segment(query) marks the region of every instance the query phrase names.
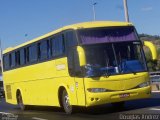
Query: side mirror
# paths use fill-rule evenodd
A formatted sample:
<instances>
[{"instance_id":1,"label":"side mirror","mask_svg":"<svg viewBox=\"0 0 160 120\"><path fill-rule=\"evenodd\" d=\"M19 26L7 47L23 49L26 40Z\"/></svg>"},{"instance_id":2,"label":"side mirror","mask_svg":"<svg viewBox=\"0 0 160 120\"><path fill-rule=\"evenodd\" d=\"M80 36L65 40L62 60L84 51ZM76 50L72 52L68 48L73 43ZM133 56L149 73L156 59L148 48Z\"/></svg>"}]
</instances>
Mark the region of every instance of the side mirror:
<instances>
[{"instance_id":1,"label":"side mirror","mask_svg":"<svg viewBox=\"0 0 160 120\"><path fill-rule=\"evenodd\" d=\"M80 66L82 66L86 65L85 51L84 50L81 46L77 46L77 50L79 59Z\"/></svg>"},{"instance_id":2,"label":"side mirror","mask_svg":"<svg viewBox=\"0 0 160 120\"><path fill-rule=\"evenodd\" d=\"M144 41L144 45L150 49L152 56L152 60L155 60L153 61L157 60L157 51L156 47L153 43L148 41Z\"/></svg>"}]
</instances>

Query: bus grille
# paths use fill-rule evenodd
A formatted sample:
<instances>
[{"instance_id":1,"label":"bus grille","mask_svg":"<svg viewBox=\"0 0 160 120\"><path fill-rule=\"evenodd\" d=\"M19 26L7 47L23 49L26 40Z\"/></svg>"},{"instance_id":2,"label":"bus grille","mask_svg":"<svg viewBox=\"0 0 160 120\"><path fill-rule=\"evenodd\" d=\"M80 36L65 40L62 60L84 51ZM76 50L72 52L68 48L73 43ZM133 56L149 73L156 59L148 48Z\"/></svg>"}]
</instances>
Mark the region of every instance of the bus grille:
<instances>
[{"instance_id":1,"label":"bus grille","mask_svg":"<svg viewBox=\"0 0 160 120\"><path fill-rule=\"evenodd\" d=\"M12 99L11 89L11 85L6 85L6 87L7 99Z\"/></svg>"}]
</instances>

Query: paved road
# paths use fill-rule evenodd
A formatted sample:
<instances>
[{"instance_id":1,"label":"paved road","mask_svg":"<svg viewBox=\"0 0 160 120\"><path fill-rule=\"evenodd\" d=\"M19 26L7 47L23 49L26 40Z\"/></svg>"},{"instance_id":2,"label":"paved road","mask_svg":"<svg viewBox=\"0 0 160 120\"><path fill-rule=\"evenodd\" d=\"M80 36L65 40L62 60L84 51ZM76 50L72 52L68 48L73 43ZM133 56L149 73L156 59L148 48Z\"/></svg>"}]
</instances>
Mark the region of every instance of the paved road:
<instances>
[{"instance_id":1,"label":"paved road","mask_svg":"<svg viewBox=\"0 0 160 120\"><path fill-rule=\"evenodd\" d=\"M150 99L139 100L131 101L126 102L125 107L124 109L119 109L115 108L109 104L110 105L105 105L97 107L89 108L91 109L77 108L77 112L71 115L67 115L60 109L52 107L33 107L30 109L26 111L22 111L16 106L5 103L5 100L3 99L0 100L0 120L7 120L4 118L10 117L14 118L18 118L18 120L132 120L130 119L137 120L141 120L139 119L148 120L160 120L160 93L154 93ZM11 120L15 120L17 119L13 119ZM12 119L7 119L10 120Z\"/></svg>"}]
</instances>

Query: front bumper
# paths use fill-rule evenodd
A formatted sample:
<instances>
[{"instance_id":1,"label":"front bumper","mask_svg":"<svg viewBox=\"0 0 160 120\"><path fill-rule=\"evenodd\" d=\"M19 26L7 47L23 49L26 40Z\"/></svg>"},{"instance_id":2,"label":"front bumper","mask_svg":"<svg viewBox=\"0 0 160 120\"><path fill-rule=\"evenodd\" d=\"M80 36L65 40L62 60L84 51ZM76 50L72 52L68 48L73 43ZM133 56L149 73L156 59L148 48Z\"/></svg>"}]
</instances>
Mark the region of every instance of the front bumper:
<instances>
[{"instance_id":1,"label":"front bumper","mask_svg":"<svg viewBox=\"0 0 160 120\"><path fill-rule=\"evenodd\" d=\"M107 92L97 93L92 93L87 91L86 98L86 107L91 106L100 105L108 103L111 103L123 101L134 100L138 99L149 98L151 95L151 87L149 86L141 88L140 88L128 90L122 91ZM126 96L122 98L119 96L123 94L127 94L130 96Z\"/></svg>"}]
</instances>

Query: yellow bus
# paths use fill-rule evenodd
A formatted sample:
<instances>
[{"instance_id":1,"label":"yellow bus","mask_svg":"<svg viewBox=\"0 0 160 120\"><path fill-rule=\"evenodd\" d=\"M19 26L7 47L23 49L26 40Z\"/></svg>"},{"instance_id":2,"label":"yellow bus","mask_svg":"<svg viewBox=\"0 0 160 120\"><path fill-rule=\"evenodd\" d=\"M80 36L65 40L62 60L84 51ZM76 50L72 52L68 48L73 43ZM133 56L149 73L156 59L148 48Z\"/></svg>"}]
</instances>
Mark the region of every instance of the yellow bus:
<instances>
[{"instance_id":1,"label":"yellow bus","mask_svg":"<svg viewBox=\"0 0 160 120\"><path fill-rule=\"evenodd\" d=\"M156 50L153 44L147 41L141 43L135 28L131 23L106 21L97 21L93 22L80 23L63 27L59 29L22 44L12 48L9 48L3 51L3 75L6 98L7 103L18 104L23 111L28 105L47 106L52 106L63 107L65 112L69 115L73 110L73 106L77 106L86 107L111 103L117 107L123 106L125 101L146 98L150 97L151 91L149 76L144 53L143 50L143 44L149 47L151 51L153 60L156 60L157 56Z\"/></svg>"}]
</instances>

